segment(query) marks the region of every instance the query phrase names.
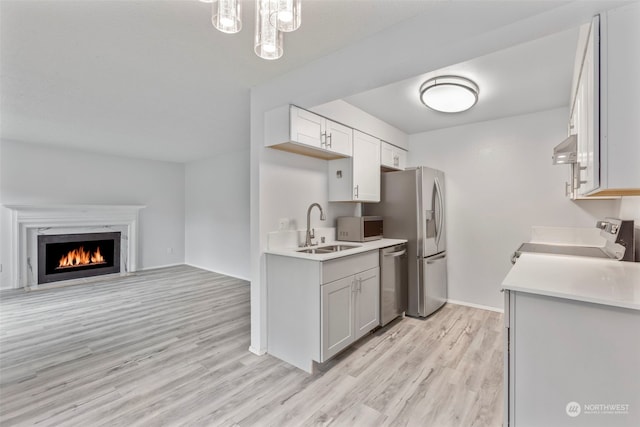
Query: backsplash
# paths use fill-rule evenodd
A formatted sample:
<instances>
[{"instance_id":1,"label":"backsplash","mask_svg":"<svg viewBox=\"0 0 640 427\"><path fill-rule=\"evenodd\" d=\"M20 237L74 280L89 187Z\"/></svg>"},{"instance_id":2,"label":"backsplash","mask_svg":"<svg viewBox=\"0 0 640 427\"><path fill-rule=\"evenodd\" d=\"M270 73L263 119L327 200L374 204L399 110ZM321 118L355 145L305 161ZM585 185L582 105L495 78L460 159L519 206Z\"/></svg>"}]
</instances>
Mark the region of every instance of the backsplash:
<instances>
[{"instance_id":1,"label":"backsplash","mask_svg":"<svg viewBox=\"0 0 640 427\"><path fill-rule=\"evenodd\" d=\"M266 250L293 248L300 247L304 245L306 238L306 229L298 229L296 230L282 230L269 232L267 235L267 246ZM334 242L336 234L336 227L322 228L319 227L314 229L315 231L315 238L311 240L314 245L321 244L322 237L324 237L326 243Z\"/></svg>"}]
</instances>

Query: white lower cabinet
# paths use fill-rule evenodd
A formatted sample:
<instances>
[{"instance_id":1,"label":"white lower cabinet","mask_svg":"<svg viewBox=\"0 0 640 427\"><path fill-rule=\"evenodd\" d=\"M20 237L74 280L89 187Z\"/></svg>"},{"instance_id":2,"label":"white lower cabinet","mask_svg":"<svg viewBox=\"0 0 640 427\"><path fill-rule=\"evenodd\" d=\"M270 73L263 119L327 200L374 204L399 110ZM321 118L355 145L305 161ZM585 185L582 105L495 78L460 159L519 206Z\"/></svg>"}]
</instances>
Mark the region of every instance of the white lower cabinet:
<instances>
[{"instance_id":1,"label":"white lower cabinet","mask_svg":"<svg viewBox=\"0 0 640 427\"><path fill-rule=\"evenodd\" d=\"M322 311L322 359L326 360L350 345L355 339L354 316L354 288L353 277L347 277L322 286L322 295L321 299Z\"/></svg>"},{"instance_id":2,"label":"white lower cabinet","mask_svg":"<svg viewBox=\"0 0 640 427\"><path fill-rule=\"evenodd\" d=\"M354 286L358 288L354 293L355 297L354 300L355 338L356 340L364 336L380 324L380 282L379 267L357 274L354 278Z\"/></svg>"},{"instance_id":3,"label":"white lower cabinet","mask_svg":"<svg viewBox=\"0 0 640 427\"><path fill-rule=\"evenodd\" d=\"M380 303L379 250L375 250L325 261L318 261L286 256L267 254L266 259L267 281L267 352L307 372L313 372L313 362L325 362L379 325L380 321Z\"/></svg>"},{"instance_id":4,"label":"white lower cabinet","mask_svg":"<svg viewBox=\"0 0 640 427\"><path fill-rule=\"evenodd\" d=\"M322 295L321 299L322 313L322 319L321 326L322 330L321 361L324 362L372 330L380 324L379 301L380 290L379 267L322 285Z\"/></svg>"},{"instance_id":5,"label":"white lower cabinet","mask_svg":"<svg viewBox=\"0 0 640 427\"><path fill-rule=\"evenodd\" d=\"M637 334L640 329L640 311L631 309L515 291L505 291L504 378L504 405L505 415L503 426L513 427L536 426L582 426L586 427L615 426L637 426L640 419L640 376L638 368L640 357L640 341Z\"/></svg>"}]
</instances>

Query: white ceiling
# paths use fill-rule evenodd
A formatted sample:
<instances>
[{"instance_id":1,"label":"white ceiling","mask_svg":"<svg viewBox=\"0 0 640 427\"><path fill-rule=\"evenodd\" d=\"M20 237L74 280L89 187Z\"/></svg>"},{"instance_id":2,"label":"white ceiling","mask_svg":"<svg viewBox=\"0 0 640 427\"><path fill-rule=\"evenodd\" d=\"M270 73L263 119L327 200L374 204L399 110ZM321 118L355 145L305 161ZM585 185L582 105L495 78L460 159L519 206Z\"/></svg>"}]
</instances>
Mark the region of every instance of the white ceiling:
<instances>
[{"instance_id":1,"label":"white ceiling","mask_svg":"<svg viewBox=\"0 0 640 427\"><path fill-rule=\"evenodd\" d=\"M526 43L402 81L345 98L345 101L373 115L407 133L413 134L443 128L567 106L570 98L572 75L579 30L576 28ZM418 92L422 82L439 75L457 75L468 78L477 83L480 89L478 103L466 112L452 114L437 112L426 107L419 101Z\"/></svg>"},{"instance_id":2,"label":"white ceiling","mask_svg":"<svg viewBox=\"0 0 640 427\"><path fill-rule=\"evenodd\" d=\"M0 102L1 138L69 147L126 156L184 162L249 147L249 92L251 87L261 84L422 13L432 23L443 10L469 15L469 1L392 0L303 0L303 23L299 30L285 36L285 53L282 59L273 62L260 59L253 53L253 0L243 2L243 29L238 35L228 35L215 30L210 23L210 6L195 0L72 1L68 0L0 0ZM471 121L486 120L492 114L508 115L566 104L568 99L568 83L573 55L567 56L574 33L566 33L473 60L455 69L476 79L481 87L481 101L468 115ZM426 129L425 122L437 127L461 124L448 118L425 116L425 108L416 111L414 94L406 104L396 93L405 81L396 89L386 88L351 97L347 100L410 133ZM489 19L504 10L505 2L474 3L474 20ZM563 1L534 2L522 1L521 19L568 3ZM530 95L507 102L498 97L503 82L523 93ZM459 115L457 121L468 117Z\"/></svg>"},{"instance_id":3,"label":"white ceiling","mask_svg":"<svg viewBox=\"0 0 640 427\"><path fill-rule=\"evenodd\" d=\"M210 24L211 6L196 0L172 1L65 1L1 0L0 5L1 138L73 147L128 156L183 162L249 146L249 92L250 88L426 10L433 6L431 2L401 0L347 1L305 0L303 7L303 25L298 31L285 35L285 56L277 61L264 61L253 54L253 1L243 2L243 30L237 35L222 34Z\"/></svg>"}]
</instances>

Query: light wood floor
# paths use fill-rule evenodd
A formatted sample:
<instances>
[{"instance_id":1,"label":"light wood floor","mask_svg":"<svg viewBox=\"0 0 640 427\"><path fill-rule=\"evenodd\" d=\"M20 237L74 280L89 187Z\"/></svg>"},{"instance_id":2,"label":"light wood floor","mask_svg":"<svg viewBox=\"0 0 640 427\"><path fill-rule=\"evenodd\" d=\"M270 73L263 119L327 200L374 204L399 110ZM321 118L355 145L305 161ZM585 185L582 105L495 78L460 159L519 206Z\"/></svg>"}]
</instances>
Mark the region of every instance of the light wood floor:
<instances>
[{"instance_id":1,"label":"light wood floor","mask_svg":"<svg viewBox=\"0 0 640 427\"><path fill-rule=\"evenodd\" d=\"M404 318L366 337L311 376L270 356L256 356L248 352L250 338L249 287L247 282L185 266L140 273L134 276L96 283L33 292L9 291L0 293L0 426L21 425L56 426L158 426L162 425L217 426L500 426L502 419L502 315L492 312L449 304L426 320Z\"/></svg>"}]
</instances>

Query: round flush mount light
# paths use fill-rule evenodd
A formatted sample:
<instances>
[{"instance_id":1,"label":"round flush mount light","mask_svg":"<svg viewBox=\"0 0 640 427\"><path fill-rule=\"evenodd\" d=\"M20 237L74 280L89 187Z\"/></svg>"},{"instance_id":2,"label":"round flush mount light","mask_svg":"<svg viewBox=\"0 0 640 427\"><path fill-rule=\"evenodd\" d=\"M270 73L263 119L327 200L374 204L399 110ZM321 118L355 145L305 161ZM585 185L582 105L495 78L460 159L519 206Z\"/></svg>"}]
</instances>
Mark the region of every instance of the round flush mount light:
<instances>
[{"instance_id":1,"label":"round flush mount light","mask_svg":"<svg viewBox=\"0 0 640 427\"><path fill-rule=\"evenodd\" d=\"M466 111L476 104L478 97L479 89L477 84L470 80L459 76L441 76L429 79L422 84L419 91L421 102L427 107L436 111L448 113L453 113Z\"/></svg>"}]
</instances>

